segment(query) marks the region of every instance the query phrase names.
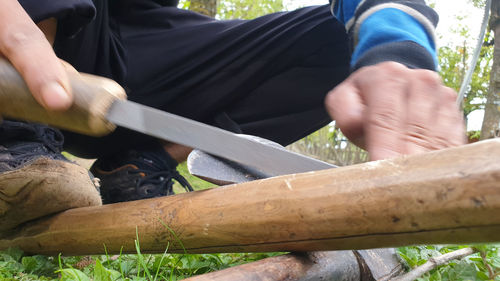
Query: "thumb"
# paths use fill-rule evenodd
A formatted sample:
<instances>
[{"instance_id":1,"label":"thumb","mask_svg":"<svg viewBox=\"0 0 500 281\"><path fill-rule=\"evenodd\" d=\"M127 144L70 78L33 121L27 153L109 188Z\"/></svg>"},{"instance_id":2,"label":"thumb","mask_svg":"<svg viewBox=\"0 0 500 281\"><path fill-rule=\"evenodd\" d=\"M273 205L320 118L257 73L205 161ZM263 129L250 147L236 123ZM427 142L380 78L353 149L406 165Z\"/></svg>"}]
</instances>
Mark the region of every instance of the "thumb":
<instances>
[{"instance_id":1,"label":"thumb","mask_svg":"<svg viewBox=\"0 0 500 281\"><path fill-rule=\"evenodd\" d=\"M326 97L325 102L326 108L331 117L336 121L336 125L349 140L360 147L364 147L363 133L364 135L363 126L363 117L366 107L355 84L349 78L330 91Z\"/></svg>"},{"instance_id":2,"label":"thumb","mask_svg":"<svg viewBox=\"0 0 500 281\"><path fill-rule=\"evenodd\" d=\"M0 9L0 53L6 57L20 73L26 82L35 99L43 106L50 110L64 110L70 107L72 103L72 97L66 72L53 51L51 46L41 31L29 17L17 1L7 0L2 2L2 9Z\"/></svg>"}]
</instances>

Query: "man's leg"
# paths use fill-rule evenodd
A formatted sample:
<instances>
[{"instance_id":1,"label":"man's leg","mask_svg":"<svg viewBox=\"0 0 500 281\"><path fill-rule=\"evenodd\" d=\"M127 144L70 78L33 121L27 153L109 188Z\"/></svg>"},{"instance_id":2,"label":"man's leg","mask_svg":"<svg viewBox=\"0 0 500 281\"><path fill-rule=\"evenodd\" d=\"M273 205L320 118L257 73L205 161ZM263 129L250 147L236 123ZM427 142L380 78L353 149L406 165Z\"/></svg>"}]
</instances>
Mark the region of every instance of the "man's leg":
<instances>
[{"instance_id":1,"label":"man's leg","mask_svg":"<svg viewBox=\"0 0 500 281\"><path fill-rule=\"evenodd\" d=\"M120 2L121 7L113 10L112 18L113 26L119 26L110 38L119 42L111 45L123 47L125 77L121 83L128 89L129 99L170 112L236 132L248 133L268 138L283 144L287 144L325 125L330 119L323 108L323 99L327 92L347 76L349 55L344 27L331 16L327 7L311 7L292 12L269 15L250 21L216 21L191 12L170 7L162 7L153 1L141 1L130 0ZM75 154L100 158L94 168L101 177L106 175L123 180L131 173L148 177L176 165L175 161L158 145L159 141L124 129L119 129L110 136L98 139L67 133L68 147ZM132 181L125 189L146 196L166 195L164 191L143 193L144 188ZM80 62L79 53L62 54L63 58L71 62L80 70L88 66L87 61ZM66 50L72 50L91 41L78 37L65 42ZM119 185L116 181L111 183L110 197L121 198ZM150 162L160 165L151 168ZM105 180L102 188L107 189ZM137 178L140 184L146 183ZM112 60L110 64L119 65ZM94 73L101 74L98 69Z\"/></svg>"}]
</instances>

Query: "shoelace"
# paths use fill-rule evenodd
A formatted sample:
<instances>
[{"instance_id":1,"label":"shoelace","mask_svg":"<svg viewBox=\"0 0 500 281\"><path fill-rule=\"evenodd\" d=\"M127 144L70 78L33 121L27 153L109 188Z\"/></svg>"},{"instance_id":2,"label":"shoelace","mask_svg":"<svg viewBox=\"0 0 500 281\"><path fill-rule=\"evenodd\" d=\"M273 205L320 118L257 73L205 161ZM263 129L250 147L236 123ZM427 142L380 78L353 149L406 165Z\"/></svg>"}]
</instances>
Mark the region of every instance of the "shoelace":
<instances>
[{"instance_id":1,"label":"shoelace","mask_svg":"<svg viewBox=\"0 0 500 281\"><path fill-rule=\"evenodd\" d=\"M169 171L163 171L152 173L140 178L137 182L136 187L139 187L144 184L151 184L157 186L159 185L161 189L166 191L166 194L173 194L173 180L176 180L187 192L194 191L192 187L184 177L179 174L176 170L171 170ZM139 169L130 172L137 173L141 173L145 174L150 172L150 171Z\"/></svg>"},{"instance_id":2,"label":"shoelace","mask_svg":"<svg viewBox=\"0 0 500 281\"><path fill-rule=\"evenodd\" d=\"M64 137L60 131L49 127L43 127L39 129L40 133L40 139L45 147L49 149L52 152L57 154L61 153L62 149L63 149Z\"/></svg>"},{"instance_id":3,"label":"shoelace","mask_svg":"<svg viewBox=\"0 0 500 281\"><path fill-rule=\"evenodd\" d=\"M14 168L24 164L25 163L38 156L43 155L52 159L67 160L59 153L62 151L63 137L60 132L49 127L42 127L44 128L39 128L38 139L31 142L29 141L21 142L18 144L8 148L0 147L0 152L8 152L12 157L12 159L1 159L0 161Z\"/></svg>"}]
</instances>

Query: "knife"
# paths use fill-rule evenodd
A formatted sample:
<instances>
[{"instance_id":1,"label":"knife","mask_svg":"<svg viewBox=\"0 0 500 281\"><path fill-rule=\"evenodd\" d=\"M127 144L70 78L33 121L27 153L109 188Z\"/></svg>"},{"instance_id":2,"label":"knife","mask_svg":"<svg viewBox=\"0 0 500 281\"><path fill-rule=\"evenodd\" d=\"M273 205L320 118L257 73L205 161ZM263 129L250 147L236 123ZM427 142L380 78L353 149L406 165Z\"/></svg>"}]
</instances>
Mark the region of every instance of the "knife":
<instances>
[{"instance_id":1,"label":"knife","mask_svg":"<svg viewBox=\"0 0 500 281\"><path fill-rule=\"evenodd\" d=\"M219 128L126 100L126 94L122 87L112 80L105 78L83 73L79 74L68 73L74 97L74 103L70 109L64 112L50 112L46 110L35 101L23 79L10 63L0 58L0 116L17 119L48 124L66 130L97 137L111 133L116 127L120 126L161 139L199 149L207 153L249 166L268 175L272 176L326 169L336 166L280 148L266 145Z\"/></svg>"}]
</instances>

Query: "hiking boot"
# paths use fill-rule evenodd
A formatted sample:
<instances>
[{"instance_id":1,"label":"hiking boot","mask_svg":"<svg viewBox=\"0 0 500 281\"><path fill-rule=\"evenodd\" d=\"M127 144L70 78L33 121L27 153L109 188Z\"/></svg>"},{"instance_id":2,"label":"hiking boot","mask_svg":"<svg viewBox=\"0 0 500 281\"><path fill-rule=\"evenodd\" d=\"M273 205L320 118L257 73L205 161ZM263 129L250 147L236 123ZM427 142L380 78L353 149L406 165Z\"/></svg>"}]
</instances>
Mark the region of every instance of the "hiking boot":
<instances>
[{"instance_id":1,"label":"hiking boot","mask_svg":"<svg viewBox=\"0 0 500 281\"><path fill-rule=\"evenodd\" d=\"M86 169L75 164L66 159L61 153L63 142L63 136L58 130L42 125L4 120L0 125L0 232L13 228L24 222L73 208L88 206L101 205L101 199L93 180Z\"/></svg>"},{"instance_id":2,"label":"hiking boot","mask_svg":"<svg viewBox=\"0 0 500 281\"><path fill-rule=\"evenodd\" d=\"M97 160L91 168L91 172L100 179L101 186L100 189L104 204L137 200L172 195L174 194L173 187L175 179L187 191L194 191L187 180L178 173L176 169L177 163L163 148L159 143L148 147L135 150L131 150L121 154L117 154L106 158Z\"/></svg>"}]
</instances>

